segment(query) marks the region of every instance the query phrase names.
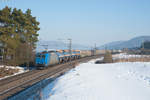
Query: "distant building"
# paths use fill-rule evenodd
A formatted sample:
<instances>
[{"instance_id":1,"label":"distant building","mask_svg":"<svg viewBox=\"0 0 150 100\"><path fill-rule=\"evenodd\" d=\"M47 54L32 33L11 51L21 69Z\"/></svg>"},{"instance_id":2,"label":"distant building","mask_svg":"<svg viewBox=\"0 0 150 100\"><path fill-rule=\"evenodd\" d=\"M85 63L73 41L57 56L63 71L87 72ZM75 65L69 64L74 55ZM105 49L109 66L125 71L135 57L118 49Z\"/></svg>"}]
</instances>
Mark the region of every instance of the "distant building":
<instances>
[{"instance_id":1,"label":"distant building","mask_svg":"<svg viewBox=\"0 0 150 100\"><path fill-rule=\"evenodd\" d=\"M148 54L149 56L150 52L150 41L145 41L141 46L141 54Z\"/></svg>"},{"instance_id":2,"label":"distant building","mask_svg":"<svg viewBox=\"0 0 150 100\"><path fill-rule=\"evenodd\" d=\"M150 51L150 41L146 41L145 43L144 41L142 48L147 49L149 49Z\"/></svg>"}]
</instances>

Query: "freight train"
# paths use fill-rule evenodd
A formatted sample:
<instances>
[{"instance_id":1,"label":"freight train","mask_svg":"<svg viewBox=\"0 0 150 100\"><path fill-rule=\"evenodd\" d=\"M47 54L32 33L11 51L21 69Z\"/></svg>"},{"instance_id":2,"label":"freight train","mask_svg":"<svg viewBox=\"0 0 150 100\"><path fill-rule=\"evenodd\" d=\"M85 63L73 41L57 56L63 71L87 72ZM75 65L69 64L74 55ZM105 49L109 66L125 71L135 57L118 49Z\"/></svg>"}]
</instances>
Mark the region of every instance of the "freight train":
<instances>
[{"instance_id":1,"label":"freight train","mask_svg":"<svg viewBox=\"0 0 150 100\"><path fill-rule=\"evenodd\" d=\"M78 50L71 50L73 51L67 50L49 50L51 51L47 51L41 52L36 54L35 62L37 69L44 69L44 68L49 66L58 64L67 62L72 60L79 59L80 57L80 51Z\"/></svg>"},{"instance_id":2,"label":"freight train","mask_svg":"<svg viewBox=\"0 0 150 100\"><path fill-rule=\"evenodd\" d=\"M72 51L68 50L49 50L51 51L47 51L41 52L36 54L35 62L37 69L43 69L49 66L50 66L63 63L68 62L72 60L73 60L89 56L101 54L103 54L106 52L104 51L100 51L98 50L94 53L96 54L93 54L91 50L70 50Z\"/></svg>"}]
</instances>

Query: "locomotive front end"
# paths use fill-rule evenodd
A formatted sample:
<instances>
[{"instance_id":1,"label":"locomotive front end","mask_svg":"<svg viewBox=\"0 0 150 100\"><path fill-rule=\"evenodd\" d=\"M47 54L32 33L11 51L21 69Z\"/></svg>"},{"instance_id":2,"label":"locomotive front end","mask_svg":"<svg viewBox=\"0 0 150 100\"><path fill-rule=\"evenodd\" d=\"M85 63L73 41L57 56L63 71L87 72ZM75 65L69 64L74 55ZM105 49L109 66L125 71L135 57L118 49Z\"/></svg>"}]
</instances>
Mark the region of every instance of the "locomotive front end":
<instances>
[{"instance_id":1,"label":"locomotive front end","mask_svg":"<svg viewBox=\"0 0 150 100\"><path fill-rule=\"evenodd\" d=\"M38 53L37 52L35 61L37 69L43 69L46 65L46 54L44 53Z\"/></svg>"}]
</instances>

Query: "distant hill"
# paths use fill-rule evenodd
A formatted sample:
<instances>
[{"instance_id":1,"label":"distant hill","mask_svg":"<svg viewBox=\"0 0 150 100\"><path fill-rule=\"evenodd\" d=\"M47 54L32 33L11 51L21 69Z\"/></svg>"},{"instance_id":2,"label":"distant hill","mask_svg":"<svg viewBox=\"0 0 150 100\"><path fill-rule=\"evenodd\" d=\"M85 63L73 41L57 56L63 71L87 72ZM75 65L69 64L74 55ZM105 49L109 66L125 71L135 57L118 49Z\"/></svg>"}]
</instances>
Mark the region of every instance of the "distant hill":
<instances>
[{"instance_id":1,"label":"distant hill","mask_svg":"<svg viewBox=\"0 0 150 100\"><path fill-rule=\"evenodd\" d=\"M68 44L70 43L66 43L59 41L39 41L37 44L36 52L37 50L37 52L45 50L44 46L41 45L48 45L48 50L52 50L61 49L68 49ZM83 50L90 49L86 46L85 46L78 44L72 44L72 49L76 49Z\"/></svg>"},{"instance_id":2,"label":"distant hill","mask_svg":"<svg viewBox=\"0 0 150 100\"><path fill-rule=\"evenodd\" d=\"M150 36L138 36L140 37L136 37L132 39L125 41L117 41L106 44L99 47L97 48L102 49L106 49L104 48L111 49L118 49L129 48L133 48L140 47L143 42L146 41L150 41Z\"/></svg>"}]
</instances>

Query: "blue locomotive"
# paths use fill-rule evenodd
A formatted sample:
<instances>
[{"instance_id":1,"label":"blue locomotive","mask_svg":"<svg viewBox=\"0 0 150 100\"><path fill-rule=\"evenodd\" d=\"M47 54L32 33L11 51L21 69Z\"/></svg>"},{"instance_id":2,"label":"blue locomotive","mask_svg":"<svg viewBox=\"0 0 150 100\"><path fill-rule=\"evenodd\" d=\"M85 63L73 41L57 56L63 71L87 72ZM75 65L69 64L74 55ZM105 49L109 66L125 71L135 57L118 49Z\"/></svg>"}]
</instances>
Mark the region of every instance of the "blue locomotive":
<instances>
[{"instance_id":1,"label":"blue locomotive","mask_svg":"<svg viewBox=\"0 0 150 100\"><path fill-rule=\"evenodd\" d=\"M51 51L47 51L41 52L36 54L35 64L36 64L37 69L42 69L49 66L58 64L70 61L70 60L79 59L80 57L80 51L78 50L73 50L72 49L71 54L69 50L58 50L54 51L55 50Z\"/></svg>"}]
</instances>

